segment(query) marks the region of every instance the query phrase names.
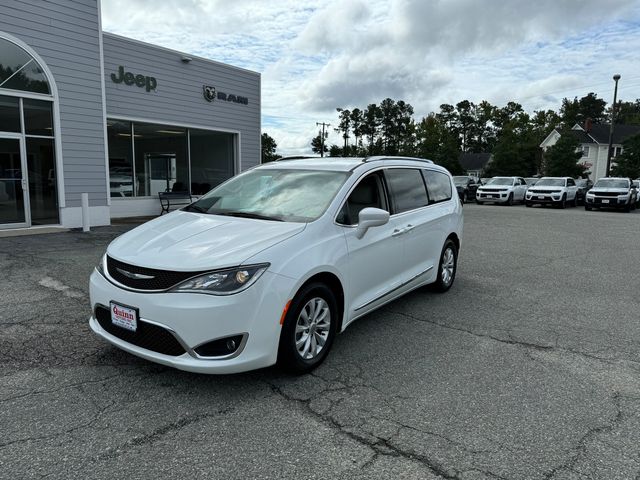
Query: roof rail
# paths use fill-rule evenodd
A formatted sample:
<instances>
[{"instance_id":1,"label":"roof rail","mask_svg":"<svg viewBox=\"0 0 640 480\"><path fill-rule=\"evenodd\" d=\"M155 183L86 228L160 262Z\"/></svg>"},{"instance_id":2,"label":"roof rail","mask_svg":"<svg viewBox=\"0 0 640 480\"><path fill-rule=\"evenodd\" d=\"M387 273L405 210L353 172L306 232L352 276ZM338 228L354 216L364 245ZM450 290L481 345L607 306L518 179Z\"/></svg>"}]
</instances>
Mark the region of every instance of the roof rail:
<instances>
[{"instance_id":1,"label":"roof rail","mask_svg":"<svg viewBox=\"0 0 640 480\"><path fill-rule=\"evenodd\" d=\"M302 155L295 155L291 156L287 156L281 157L273 161L277 162L280 161L295 160L306 159L317 158L321 158L321 157Z\"/></svg>"},{"instance_id":2,"label":"roof rail","mask_svg":"<svg viewBox=\"0 0 640 480\"><path fill-rule=\"evenodd\" d=\"M393 160L407 160L418 161L427 163L431 164L435 163L431 160L415 157L397 156L371 156L363 158L362 162L365 163L374 161Z\"/></svg>"}]
</instances>

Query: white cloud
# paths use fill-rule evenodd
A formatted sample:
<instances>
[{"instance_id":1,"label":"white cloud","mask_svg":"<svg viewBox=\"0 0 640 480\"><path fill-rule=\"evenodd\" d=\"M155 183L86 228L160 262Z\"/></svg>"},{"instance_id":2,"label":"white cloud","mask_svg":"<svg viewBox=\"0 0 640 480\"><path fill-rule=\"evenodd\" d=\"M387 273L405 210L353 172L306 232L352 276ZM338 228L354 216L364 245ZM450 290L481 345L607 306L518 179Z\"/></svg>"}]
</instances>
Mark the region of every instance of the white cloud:
<instances>
[{"instance_id":1,"label":"white cloud","mask_svg":"<svg viewBox=\"0 0 640 480\"><path fill-rule=\"evenodd\" d=\"M582 96L592 90L609 101L613 73L622 73L619 97L630 100L640 97L640 61L636 53L640 48L640 6L632 0L538 0L513 0L506 2L471 0L347 0L326 2L319 0L282 0L270 2L251 0L222 1L170 0L161 2L146 0L103 0L103 25L106 30L262 72L263 129L275 138L282 154L308 152L310 139L317 133L315 121L337 122L335 107L362 107L387 97L404 100L415 106L416 118L438 108L441 103L455 103L466 98L477 102L484 99L500 105L514 99L527 109L558 108L562 97ZM340 144L338 136L332 131L330 141Z\"/></svg>"}]
</instances>

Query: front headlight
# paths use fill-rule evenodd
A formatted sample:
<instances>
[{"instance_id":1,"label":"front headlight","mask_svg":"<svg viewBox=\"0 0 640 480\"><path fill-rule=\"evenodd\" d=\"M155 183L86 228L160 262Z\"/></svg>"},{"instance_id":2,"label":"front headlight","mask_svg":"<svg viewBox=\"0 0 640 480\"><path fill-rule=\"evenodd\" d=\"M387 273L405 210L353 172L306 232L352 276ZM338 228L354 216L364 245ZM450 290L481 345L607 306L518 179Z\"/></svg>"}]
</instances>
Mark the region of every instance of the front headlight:
<instances>
[{"instance_id":1,"label":"front headlight","mask_svg":"<svg viewBox=\"0 0 640 480\"><path fill-rule=\"evenodd\" d=\"M105 276L105 268L106 256L106 252L101 258L101 259L95 268L101 275Z\"/></svg>"},{"instance_id":2,"label":"front headlight","mask_svg":"<svg viewBox=\"0 0 640 480\"><path fill-rule=\"evenodd\" d=\"M263 264L244 266L210 272L200 276L192 278L178 285L169 291L174 292L178 292L203 293L215 295L229 295L238 293L246 289L256 282L261 275L266 271L270 264Z\"/></svg>"}]
</instances>

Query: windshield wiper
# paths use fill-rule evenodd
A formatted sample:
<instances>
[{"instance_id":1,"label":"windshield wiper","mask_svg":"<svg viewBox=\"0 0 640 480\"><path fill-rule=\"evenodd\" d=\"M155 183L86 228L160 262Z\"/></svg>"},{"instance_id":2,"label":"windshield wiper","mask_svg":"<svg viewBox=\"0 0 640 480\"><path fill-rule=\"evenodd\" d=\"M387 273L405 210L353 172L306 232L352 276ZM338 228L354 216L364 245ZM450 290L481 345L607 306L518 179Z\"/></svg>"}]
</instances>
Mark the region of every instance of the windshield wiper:
<instances>
[{"instance_id":1,"label":"windshield wiper","mask_svg":"<svg viewBox=\"0 0 640 480\"><path fill-rule=\"evenodd\" d=\"M221 212L210 212L217 215L230 216L245 218L250 218L282 222L285 221L280 218L258 214L258 213L247 212L237 211L225 211Z\"/></svg>"}]
</instances>

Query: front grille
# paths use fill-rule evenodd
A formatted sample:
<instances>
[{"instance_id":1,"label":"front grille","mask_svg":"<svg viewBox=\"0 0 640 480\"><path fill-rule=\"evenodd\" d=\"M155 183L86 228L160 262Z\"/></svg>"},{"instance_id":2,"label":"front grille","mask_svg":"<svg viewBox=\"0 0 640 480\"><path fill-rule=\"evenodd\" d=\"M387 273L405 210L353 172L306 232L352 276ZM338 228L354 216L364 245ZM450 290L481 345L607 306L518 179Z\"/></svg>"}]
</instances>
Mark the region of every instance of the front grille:
<instances>
[{"instance_id":1,"label":"front grille","mask_svg":"<svg viewBox=\"0 0 640 480\"><path fill-rule=\"evenodd\" d=\"M503 188L504 189L490 188L484 188L479 192L484 193L491 193L502 192L507 191Z\"/></svg>"},{"instance_id":2,"label":"front grille","mask_svg":"<svg viewBox=\"0 0 640 480\"><path fill-rule=\"evenodd\" d=\"M548 194L559 193L562 191L560 190L546 190L532 189L528 189L528 192L536 194Z\"/></svg>"},{"instance_id":3,"label":"front grille","mask_svg":"<svg viewBox=\"0 0 640 480\"><path fill-rule=\"evenodd\" d=\"M620 195L626 195L626 193L622 192L610 192L602 191L598 191L596 192L591 192L594 196L611 197L616 197Z\"/></svg>"},{"instance_id":4,"label":"front grille","mask_svg":"<svg viewBox=\"0 0 640 480\"><path fill-rule=\"evenodd\" d=\"M111 322L111 315L109 309L103 306L97 306L95 313L96 319L102 328L112 335L124 341L145 349L166 355L173 356L178 356L184 354L185 350L171 333L167 330L159 326L144 321L138 320L137 325L137 330L133 332L117 326Z\"/></svg>"},{"instance_id":5,"label":"front grille","mask_svg":"<svg viewBox=\"0 0 640 480\"><path fill-rule=\"evenodd\" d=\"M124 263L107 256L107 267L109 275L115 280L121 284L131 288L142 290L166 290L192 277L206 273L206 271L192 272L185 272L161 270L146 268ZM152 277L152 278L141 279L131 278L120 271Z\"/></svg>"}]
</instances>

